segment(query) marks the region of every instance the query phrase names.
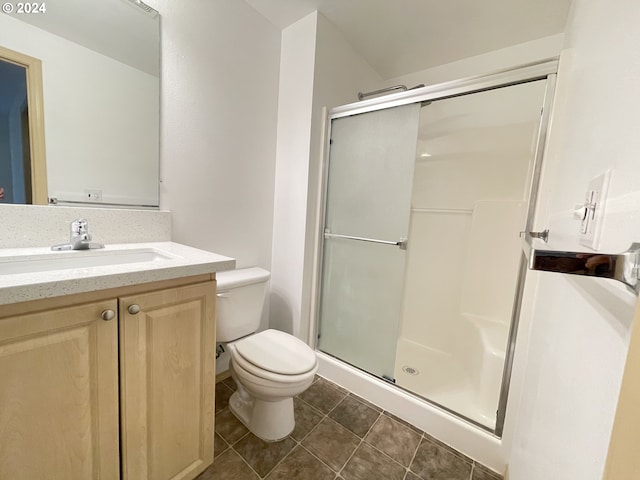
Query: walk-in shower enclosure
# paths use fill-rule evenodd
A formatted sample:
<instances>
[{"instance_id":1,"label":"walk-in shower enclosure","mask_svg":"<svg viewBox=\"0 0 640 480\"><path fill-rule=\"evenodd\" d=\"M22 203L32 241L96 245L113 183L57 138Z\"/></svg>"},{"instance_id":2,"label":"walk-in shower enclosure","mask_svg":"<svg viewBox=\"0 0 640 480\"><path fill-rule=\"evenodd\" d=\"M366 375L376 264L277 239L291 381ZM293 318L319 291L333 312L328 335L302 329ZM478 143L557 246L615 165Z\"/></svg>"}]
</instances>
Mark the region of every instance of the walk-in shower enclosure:
<instances>
[{"instance_id":1,"label":"walk-in shower enclosure","mask_svg":"<svg viewBox=\"0 0 640 480\"><path fill-rule=\"evenodd\" d=\"M521 251L521 233L530 229L533 218L546 127L555 83L556 61L548 61L494 74L432 86L335 108L329 112L326 155L323 176L323 222L321 226L316 303L317 349L415 395L494 434L501 435L508 392L511 364L526 266Z\"/></svg>"}]
</instances>

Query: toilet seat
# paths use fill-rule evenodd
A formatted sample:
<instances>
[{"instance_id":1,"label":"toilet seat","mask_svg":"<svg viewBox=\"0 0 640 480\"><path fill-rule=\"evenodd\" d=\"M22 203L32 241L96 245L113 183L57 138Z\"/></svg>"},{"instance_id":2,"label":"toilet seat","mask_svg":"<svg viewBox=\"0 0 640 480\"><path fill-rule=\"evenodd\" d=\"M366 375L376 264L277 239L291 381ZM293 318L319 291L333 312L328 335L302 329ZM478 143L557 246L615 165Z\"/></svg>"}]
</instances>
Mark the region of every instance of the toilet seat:
<instances>
[{"instance_id":1,"label":"toilet seat","mask_svg":"<svg viewBox=\"0 0 640 480\"><path fill-rule=\"evenodd\" d=\"M305 379L317 366L317 359L314 351L302 341L286 333L270 329L250 336L228 345L234 362L241 368L254 375L269 380L285 383L294 383Z\"/></svg>"}]
</instances>

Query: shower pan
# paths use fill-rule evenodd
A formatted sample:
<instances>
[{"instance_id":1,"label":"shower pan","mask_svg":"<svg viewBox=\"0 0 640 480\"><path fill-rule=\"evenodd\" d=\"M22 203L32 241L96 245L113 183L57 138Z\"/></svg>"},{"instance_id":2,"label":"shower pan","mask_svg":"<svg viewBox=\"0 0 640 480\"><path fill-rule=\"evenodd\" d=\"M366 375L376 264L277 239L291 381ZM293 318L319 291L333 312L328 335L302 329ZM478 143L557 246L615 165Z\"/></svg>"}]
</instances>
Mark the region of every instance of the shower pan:
<instances>
[{"instance_id":1,"label":"shower pan","mask_svg":"<svg viewBox=\"0 0 640 480\"><path fill-rule=\"evenodd\" d=\"M324 168L323 217L320 240L316 302L317 350L425 401L432 406L498 436L502 434L525 270L519 234L532 228L546 126L555 84L556 61L550 61L492 74L413 90L331 109Z\"/></svg>"}]
</instances>

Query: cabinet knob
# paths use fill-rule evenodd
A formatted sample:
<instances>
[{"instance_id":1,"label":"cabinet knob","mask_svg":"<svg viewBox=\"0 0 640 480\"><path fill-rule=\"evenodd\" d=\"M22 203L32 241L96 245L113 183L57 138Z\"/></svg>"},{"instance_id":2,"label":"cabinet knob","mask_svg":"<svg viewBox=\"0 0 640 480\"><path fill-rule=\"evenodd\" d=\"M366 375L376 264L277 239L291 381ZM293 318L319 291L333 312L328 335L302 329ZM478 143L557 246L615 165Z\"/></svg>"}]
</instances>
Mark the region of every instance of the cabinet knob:
<instances>
[{"instance_id":1,"label":"cabinet knob","mask_svg":"<svg viewBox=\"0 0 640 480\"><path fill-rule=\"evenodd\" d=\"M106 310L104 310L101 314L101 318L106 321L109 321L115 318L116 314L114 310L108 309Z\"/></svg>"},{"instance_id":2,"label":"cabinet knob","mask_svg":"<svg viewBox=\"0 0 640 480\"><path fill-rule=\"evenodd\" d=\"M130 314L134 315L139 313L140 311L140 306L136 304L129 305L127 309Z\"/></svg>"}]
</instances>

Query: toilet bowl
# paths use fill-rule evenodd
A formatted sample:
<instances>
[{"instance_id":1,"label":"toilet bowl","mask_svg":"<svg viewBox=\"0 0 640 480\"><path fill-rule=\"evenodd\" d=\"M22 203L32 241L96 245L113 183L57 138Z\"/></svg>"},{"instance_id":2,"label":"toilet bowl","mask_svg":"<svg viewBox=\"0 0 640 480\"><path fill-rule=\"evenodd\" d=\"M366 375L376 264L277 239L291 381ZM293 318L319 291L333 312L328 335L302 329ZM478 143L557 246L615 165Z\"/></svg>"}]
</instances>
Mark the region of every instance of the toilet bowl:
<instances>
[{"instance_id":1,"label":"toilet bowl","mask_svg":"<svg viewBox=\"0 0 640 480\"><path fill-rule=\"evenodd\" d=\"M292 432L295 426L293 397L303 392L312 384L318 365L315 353L308 345L290 334L272 329L252 334L259 326L269 272L258 268L217 273L218 298L217 327L218 341L225 343L230 354L230 372L238 387L228 402L232 412L253 434L266 441L275 441L283 439Z\"/></svg>"},{"instance_id":2,"label":"toilet bowl","mask_svg":"<svg viewBox=\"0 0 640 480\"><path fill-rule=\"evenodd\" d=\"M283 439L292 432L295 427L293 397L305 391L312 383L318 366L315 354L307 345L291 335L275 330L267 330L227 345L231 356L230 367L232 376L238 388L229 401L230 409L252 433L266 441L275 441Z\"/></svg>"}]
</instances>

